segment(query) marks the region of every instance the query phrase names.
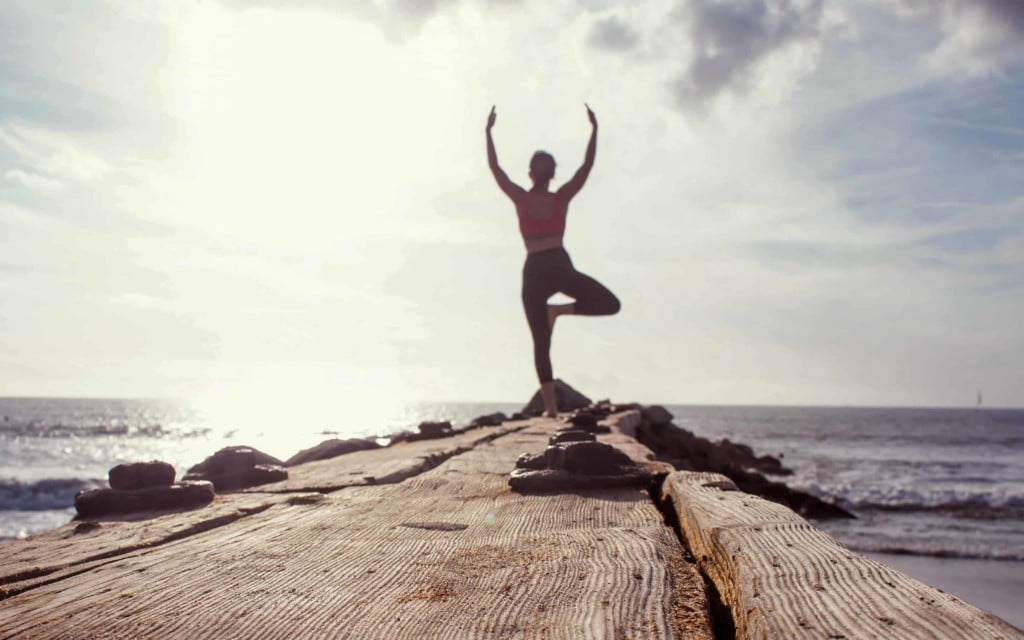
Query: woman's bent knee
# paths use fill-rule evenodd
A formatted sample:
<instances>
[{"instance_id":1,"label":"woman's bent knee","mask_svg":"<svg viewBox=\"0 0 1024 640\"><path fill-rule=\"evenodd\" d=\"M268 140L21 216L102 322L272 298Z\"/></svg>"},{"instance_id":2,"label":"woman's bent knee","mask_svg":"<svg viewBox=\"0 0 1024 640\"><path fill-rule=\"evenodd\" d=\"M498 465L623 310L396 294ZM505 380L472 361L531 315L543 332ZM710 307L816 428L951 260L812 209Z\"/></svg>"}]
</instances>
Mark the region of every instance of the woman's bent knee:
<instances>
[{"instance_id":1,"label":"woman's bent knee","mask_svg":"<svg viewBox=\"0 0 1024 640\"><path fill-rule=\"evenodd\" d=\"M621 302L616 296L612 295L611 303L610 306L609 315L613 315L618 313L621 309Z\"/></svg>"}]
</instances>

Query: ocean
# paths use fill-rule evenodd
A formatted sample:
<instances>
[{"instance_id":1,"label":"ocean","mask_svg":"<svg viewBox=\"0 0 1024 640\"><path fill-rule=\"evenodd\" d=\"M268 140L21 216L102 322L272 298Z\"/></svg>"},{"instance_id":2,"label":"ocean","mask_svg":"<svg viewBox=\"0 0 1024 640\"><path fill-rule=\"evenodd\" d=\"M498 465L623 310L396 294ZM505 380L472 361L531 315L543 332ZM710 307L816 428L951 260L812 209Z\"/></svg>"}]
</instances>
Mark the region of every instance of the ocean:
<instances>
[{"instance_id":1,"label":"ocean","mask_svg":"<svg viewBox=\"0 0 1024 640\"><path fill-rule=\"evenodd\" d=\"M953 409L717 406L666 405L678 425L713 440L725 437L752 446L758 454L777 455L795 474L781 481L843 505L858 515L856 520L817 523L849 547L865 553L1010 562L1024 570L1024 537L1024 409ZM517 411L522 403L403 403L369 407L293 407L282 399L273 410L210 409L172 400L0 398L0 543L61 525L73 517L73 497L78 490L105 485L107 469L119 462L158 459L173 463L180 474L222 446L246 443L282 459L327 438L383 435L415 426L422 420L450 420L457 427L484 413Z\"/></svg>"}]
</instances>

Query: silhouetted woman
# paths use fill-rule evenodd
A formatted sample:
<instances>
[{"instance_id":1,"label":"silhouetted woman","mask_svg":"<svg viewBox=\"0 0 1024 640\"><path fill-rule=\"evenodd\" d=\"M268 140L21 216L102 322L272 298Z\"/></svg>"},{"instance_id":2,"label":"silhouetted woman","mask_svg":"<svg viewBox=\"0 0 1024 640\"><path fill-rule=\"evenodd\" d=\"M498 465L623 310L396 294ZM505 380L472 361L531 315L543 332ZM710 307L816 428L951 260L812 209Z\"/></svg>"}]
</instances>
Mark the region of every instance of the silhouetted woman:
<instances>
[{"instance_id":1,"label":"silhouetted woman","mask_svg":"<svg viewBox=\"0 0 1024 640\"><path fill-rule=\"evenodd\" d=\"M528 253L523 269L522 300L534 345L534 360L547 415L554 416L557 412L550 351L552 331L556 317L563 315L610 315L619 312L620 302L612 292L596 280L576 270L562 243L569 202L582 188L592 168L596 151L597 122L594 113L586 106L592 130L584 162L571 179L553 193L549 189L556 165L553 156L543 151L537 151L531 159L529 175L533 184L529 192L514 183L499 166L491 132L497 118L493 106L488 118L486 131L489 166L500 188L515 204L521 233ZM548 303L548 299L558 291L574 299L573 303L557 305Z\"/></svg>"}]
</instances>

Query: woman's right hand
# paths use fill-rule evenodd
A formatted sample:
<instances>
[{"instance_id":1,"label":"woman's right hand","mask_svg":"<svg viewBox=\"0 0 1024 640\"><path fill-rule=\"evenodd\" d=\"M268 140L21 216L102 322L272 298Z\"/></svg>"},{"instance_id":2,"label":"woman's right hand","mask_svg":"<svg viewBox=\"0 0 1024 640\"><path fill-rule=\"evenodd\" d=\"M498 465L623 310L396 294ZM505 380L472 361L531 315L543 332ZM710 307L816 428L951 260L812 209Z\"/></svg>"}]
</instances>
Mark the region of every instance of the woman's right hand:
<instances>
[{"instance_id":1,"label":"woman's right hand","mask_svg":"<svg viewBox=\"0 0 1024 640\"><path fill-rule=\"evenodd\" d=\"M493 127L495 123L496 119L495 107L493 105L487 121L486 131L490 131Z\"/></svg>"},{"instance_id":2,"label":"woman's right hand","mask_svg":"<svg viewBox=\"0 0 1024 640\"><path fill-rule=\"evenodd\" d=\"M584 104L586 108L589 121L592 127L596 128L597 126L596 116L587 103Z\"/></svg>"}]
</instances>

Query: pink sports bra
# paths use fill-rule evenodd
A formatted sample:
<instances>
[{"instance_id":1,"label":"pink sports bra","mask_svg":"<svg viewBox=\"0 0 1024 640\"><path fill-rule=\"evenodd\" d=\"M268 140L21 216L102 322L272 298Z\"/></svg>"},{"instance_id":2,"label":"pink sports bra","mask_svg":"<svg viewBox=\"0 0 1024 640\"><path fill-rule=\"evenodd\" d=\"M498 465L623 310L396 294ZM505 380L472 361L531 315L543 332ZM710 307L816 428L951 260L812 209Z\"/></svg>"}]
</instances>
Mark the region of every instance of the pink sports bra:
<instances>
[{"instance_id":1,"label":"pink sports bra","mask_svg":"<svg viewBox=\"0 0 1024 640\"><path fill-rule=\"evenodd\" d=\"M568 202L564 201L555 194L546 194L548 198L539 198L528 191L516 205L520 231L524 239L553 236L562 237L565 229Z\"/></svg>"}]
</instances>

